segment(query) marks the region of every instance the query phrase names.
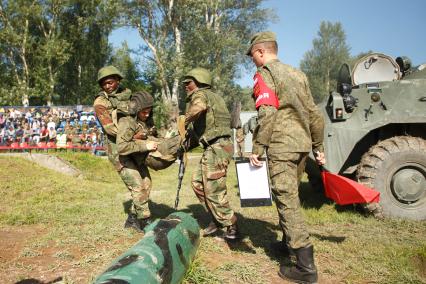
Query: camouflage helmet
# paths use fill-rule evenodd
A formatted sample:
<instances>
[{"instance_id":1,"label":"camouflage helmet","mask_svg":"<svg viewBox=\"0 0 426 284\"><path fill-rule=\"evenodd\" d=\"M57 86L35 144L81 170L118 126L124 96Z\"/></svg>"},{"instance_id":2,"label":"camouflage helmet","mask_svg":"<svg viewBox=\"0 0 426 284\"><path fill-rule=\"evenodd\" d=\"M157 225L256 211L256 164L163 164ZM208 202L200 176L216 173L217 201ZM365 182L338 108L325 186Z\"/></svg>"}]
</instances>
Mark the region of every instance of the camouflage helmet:
<instances>
[{"instance_id":1,"label":"camouflage helmet","mask_svg":"<svg viewBox=\"0 0 426 284\"><path fill-rule=\"evenodd\" d=\"M129 103L129 113L133 115L137 114L140 111L149 107L152 107L154 103L154 99L148 92L144 91L140 91L135 93L133 93Z\"/></svg>"},{"instance_id":2,"label":"camouflage helmet","mask_svg":"<svg viewBox=\"0 0 426 284\"><path fill-rule=\"evenodd\" d=\"M199 67L197 67L188 72L184 77L183 83L188 82L193 79L192 78L196 80L199 83L206 84L211 86L212 82L212 78L211 74L207 69Z\"/></svg>"},{"instance_id":3,"label":"camouflage helmet","mask_svg":"<svg viewBox=\"0 0 426 284\"><path fill-rule=\"evenodd\" d=\"M100 83L102 79L103 79L109 76L114 75L118 76L121 79L125 78L124 77L120 71L114 66L113 65L109 65L109 66L102 67L98 72L98 76L97 79L98 83Z\"/></svg>"},{"instance_id":4,"label":"camouflage helmet","mask_svg":"<svg viewBox=\"0 0 426 284\"><path fill-rule=\"evenodd\" d=\"M173 164L176 160L181 143L181 137L178 135L173 137L159 140L160 138L157 139L159 143L156 151L150 152L145 161L146 165L150 168L156 170L161 170L166 168Z\"/></svg>"}]
</instances>

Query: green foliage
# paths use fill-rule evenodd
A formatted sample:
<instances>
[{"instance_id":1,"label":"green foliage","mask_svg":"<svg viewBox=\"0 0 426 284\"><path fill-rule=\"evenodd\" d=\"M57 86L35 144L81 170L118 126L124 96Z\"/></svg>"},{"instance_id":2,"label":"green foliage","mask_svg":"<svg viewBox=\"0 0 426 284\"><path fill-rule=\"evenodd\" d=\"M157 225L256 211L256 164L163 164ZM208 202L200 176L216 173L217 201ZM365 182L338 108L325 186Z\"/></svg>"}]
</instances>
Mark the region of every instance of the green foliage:
<instances>
[{"instance_id":1,"label":"green foliage","mask_svg":"<svg viewBox=\"0 0 426 284\"><path fill-rule=\"evenodd\" d=\"M262 7L263 0L235 1L214 1L206 2L195 0L187 1L184 6L177 2L172 5L163 1L106 1L60 0L30 1L18 0L0 2L0 100L1 105L18 105L28 102L32 105L57 104L91 104L99 88L96 82L96 76L98 69L109 63L116 65L127 75L123 85L133 90L147 89L156 96L158 116L161 125L174 118L169 116L177 104L184 101L185 95L180 83L182 75L193 67L202 66L212 71L214 79L214 88L223 95L229 107L236 101L241 101L244 109L250 109L250 92L243 90L233 82L241 75L239 69L250 62L244 54L245 46L252 34L265 28L268 22L275 19L273 12ZM108 43L108 36L113 29L125 25L137 28L145 44L141 48L141 61L135 61L129 56L133 52L125 45L116 50L112 50Z\"/></svg>"},{"instance_id":2,"label":"green foliage","mask_svg":"<svg viewBox=\"0 0 426 284\"><path fill-rule=\"evenodd\" d=\"M126 41L124 42L121 47L113 51L109 64L113 65L119 69L123 73L124 77L122 84L126 87L132 90L133 92L143 90L147 88L144 83L142 79L142 75L139 66L138 62L135 62L131 57L131 51L128 46Z\"/></svg>"},{"instance_id":3,"label":"green foliage","mask_svg":"<svg viewBox=\"0 0 426 284\"><path fill-rule=\"evenodd\" d=\"M342 63L348 62L349 58L349 48L346 42L346 36L342 26L339 22L333 24L333 23L326 21L321 22L319 31L317 35L318 37L313 40L313 48L306 52L300 64L301 70L306 73L309 81L312 94L316 102L318 102L327 97L330 91L335 90L337 83L337 78L339 69Z\"/></svg>"},{"instance_id":4,"label":"green foliage","mask_svg":"<svg viewBox=\"0 0 426 284\"><path fill-rule=\"evenodd\" d=\"M97 89L94 78L98 69L106 63L109 51L107 38L112 28L114 16L114 4L107 1L97 0L93 1L69 0L25 1L0 1L0 27L3 31L0 35L1 66L4 71L0 85L2 92L10 92L9 96L2 97L2 104L13 105L26 102L47 104L56 103L64 104L83 103L91 103Z\"/></svg>"},{"instance_id":5,"label":"green foliage","mask_svg":"<svg viewBox=\"0 0 426 284\"><path fill-rule=\"evenodd\" d=\"M173 109L170 105L159 99L157 99L154 104L153 111L154 117L154 121L156 125L157 129L165 129L169 128L171 123L170 118L171 117L172 117L171 113L173 113Z\"/></svg>"},{"instance_id":6,"label":"green foliage","mask_svg":"<svg viewBox=\"0 0 426 284\"><path fill-rule=\"evenodd\" d=\"M143 71L147 81L151 84L151 90L158 93L168 104L179 102L182 106L186 94L179 84L183 75L194 67L205 67L213 73L213 87L223 95L229 107L231 106L233 101L241 100L242 89L233 82L240 74L238 67L248 62L248 58L243 54L251 35L264 28L269 21L274 18L273 12L267 9L262 8L262 0L236 1L203 1L191 0L182 5L175 3L171 7L169 2L159 1L141 2L131 1L123 1L123 18L124 24L138 29L139 33L145 44L143 48L143 54L147 59L147 64L143 64Z\"/></svg>"},{"instance_id":7,"label":"green foliage","mask_svg":"<svg viewBox=\"0 0 426 284\"><path fill-rule=\"evenodd\" d=\"M115 1L107 1L97 0L93 1L75 0L71 0L67 8L61 16L62 35L69 42L71 52L69 60L64 64L59 75L59 81L62 82L55 87L60 95L60 104L93 104L94 96L99 90L96 80L98 70L105 65L110 56L111 50L108 44L108 36L113 28L114 20L116 16L116 5Z\"/></svg>"},{"instance_id":8,"label":"green foliage","mask_svg":"<svg viewBox=\"0 0 426 284\"><path fill-rule=\"evenodd\" d=\"M356 62L363 57L369 54L374 53L372 52L374 51L370 50L366 52L362 52L356 55L351 57L348 63L351 69L352 68L353 68Z\"/></svg>"},{"instance_id":9,"label":"green foliage","mask_svg":"<svg viewBox=\"0 0 426 284\"><path fill-rule=\"evenodd\" d=\"M246 87L247 88L242 88L239 97L240 103L241 101L241 107L242 105L241 111L251 111L255 110L255 104L253 99L252 98L253 91L252 88Z\"/></svg>"}]
</instances>

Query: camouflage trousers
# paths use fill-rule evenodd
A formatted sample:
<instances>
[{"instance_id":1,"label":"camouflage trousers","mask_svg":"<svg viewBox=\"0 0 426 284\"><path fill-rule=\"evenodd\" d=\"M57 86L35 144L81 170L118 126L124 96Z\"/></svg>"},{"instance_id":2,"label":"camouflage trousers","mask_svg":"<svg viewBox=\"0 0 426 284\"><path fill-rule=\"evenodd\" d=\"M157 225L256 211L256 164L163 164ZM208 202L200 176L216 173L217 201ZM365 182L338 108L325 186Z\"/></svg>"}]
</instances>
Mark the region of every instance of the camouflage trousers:
<instances>
[{"instance_id":1,"label":"camouflage trousers","mask_svg":"<svg viewBox=\"0 0 426 284\"><path fill-rule=\"evenodd\" d=\"M224 227L232 225L233 221L234 212L231 208L228 200L227 193L226 179L228 166L230 162L233 152L233 145L229 138L221 138L215 143L204 150L202 157L197 168L193 174L192 179L192 187L200 202L204 204L215 222L220 226Z\"/></svg>"},{"instance_id":2,"label":"camouflage trousers","mask_svg":"<svg viewBox=\"0 0 426 284\"><path fill-rule=\"evenodd\" d=\"M300 204L298 187L304 170L308 153L283 153L271 155L268 152L268 164L272 187L273 196L277 207L279 219L279 223L283 231L283 238L292 249L302 248L310 245L309 234L306 228Z\"/></svg>"},{"instance_id":3,"label":"camouflage trousers","mask_svg":"<svg viewBox=\"0 0 426 284\"><path fill-rule=\"evenodd\" d=\"M236 155L239 157L243 157L244 149L244 141L242 142L237 142L237 151Z\"/></svg>"},{"instance_id":4,"label":"camouflage trousers","mask_svg":"<svg viewBox=\"0 0 426 284\"><path fill-rule=\"evenodd\" d=\"M135 214L140 219L148 218L151 215L148 202L150 193L152 186L151 177L147 166L141 163L136 163L131 156L119 156L116 143L108 139L107 144L107 152L109 160L112 163L131 194L132 200L132 205L130 208L130 213Z\"/></svg>"}]
</instances>

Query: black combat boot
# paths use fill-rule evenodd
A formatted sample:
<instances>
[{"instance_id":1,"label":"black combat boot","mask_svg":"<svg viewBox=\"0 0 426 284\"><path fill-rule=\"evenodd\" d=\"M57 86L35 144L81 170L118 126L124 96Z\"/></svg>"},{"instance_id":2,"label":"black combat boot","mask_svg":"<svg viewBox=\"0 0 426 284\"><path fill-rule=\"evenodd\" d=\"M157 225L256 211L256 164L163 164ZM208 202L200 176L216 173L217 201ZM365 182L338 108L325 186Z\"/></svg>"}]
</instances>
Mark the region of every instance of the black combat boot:
<instances>
[{"instance_id":1,"label":"black combat boot","mask_svg":"<svg viewBox=\"0 0 426 284\"><path fill-rule=\"evenodd\" d=\"M203 237L211 236L216 233L219 229L219 228L215 222L213 221L211 221L207 227L203 230Z\"/></svg>"},{"instance_id":2,"label":"black combat boot","mask_svg":"<svg viewBox=\"0 0 426 284\"><path fill-rule=\"evenodd\" d=\"M365 204L361 204L362 209L364 210L365 214L370 215L370 214L374 216L374 218L378 219L379 220L383 220L384 218L383 210L380 204L378 203L363 203Z\"/></svg>"},{"instance_id":3,"label":"black combat boot","mask_svg":"<svg viewBox=\"0 0 426 284\"><path fill-rule=\"evenodd\" d=\"M124 228L132 228L139 232L143 232L144 227L151 223L151 222L150 218L140 219L139 220L135 214L129 214L127 219L124 225Z\"/></svg>"},{"instance_id":4,"label":"black combat boot","mask_svg":"<svg viewBox=\"0 0 426 284\"><path fill-rule=\"evenodd\" d=\"M293 250L290 248L284 240L280 241L278 241L272 242L269 246L270 251L275 254L278 255L285 257L288 257L295 254Z\"/></svg>"},{"instance_id":5,"label":"black combat boot","mask_svg":"<svg viewBox=\"0 0 426 284\"><path fill-rule=\"evenodd\" d=\"M126 221L125 220L124 228L132 228L139 232L142 232L143 230L140 226L139 220L138 220L136 215L131 213L127 215L129 216L128 217Z\"/></svg>"},{"instance_id":6,"label":"black combat boot","mask_svg":"<svg viewBox=\"0 0 426 284\"><path fill-rule=\"evenodd\" d=\"M310 246L302 248L296 249L294 251L296 255L297 261L296 265L291 267L281 266L278 273L281 278L286 279L292 281L296 283L317 283L318 277L317 270L314 263L313 246Z\"/></svg>"},{"instance_id":7,"label":"black combat boot","mask_svg":"<svg viewBox=\"0 0 426 284\"><path fill-rule=\"evenodd\" d=\"M142 230L144 230L145 227L152 223L152 220L148 217L149 218L139 219L138 222L141 229Z\"/></svg>"},{"instance_id":8,"label":"black combat boot","mask_svg":"<svg viewBox=\"0 0 426 284\"><path fill-rule=\"evenodd\" d=\"M235 214L231 219L232 225L226 227L226 230L223 236L225 239L226 240L235 240L240 238L239 232L237 224L237 218Z\"/></svg>"}]
</instances>

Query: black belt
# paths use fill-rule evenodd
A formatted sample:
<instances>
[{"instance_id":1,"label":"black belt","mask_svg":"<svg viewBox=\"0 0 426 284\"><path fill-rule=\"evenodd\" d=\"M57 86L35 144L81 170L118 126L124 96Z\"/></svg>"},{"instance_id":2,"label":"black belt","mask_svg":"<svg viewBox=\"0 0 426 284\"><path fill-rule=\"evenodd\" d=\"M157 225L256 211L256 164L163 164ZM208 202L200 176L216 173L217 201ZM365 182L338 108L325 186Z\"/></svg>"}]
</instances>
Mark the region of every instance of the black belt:
<instances>
[{"instance_id":1,"label":"black belt","mask_svg":"<svg viewBox=\"0 0 426 284\"><path fill-rule=\"evenodd\" d=\"M223 135L225 136L220 136L212 139L206 142L204 139L201 139L200 141L204 148L204 149L212 145L213 144L215 144L219 140L223 138L228 138L229 140L230 136L228 135Z\"/></svg>"}]
</instances>

